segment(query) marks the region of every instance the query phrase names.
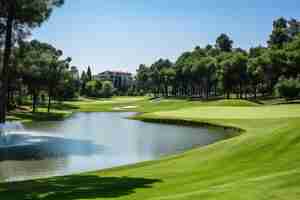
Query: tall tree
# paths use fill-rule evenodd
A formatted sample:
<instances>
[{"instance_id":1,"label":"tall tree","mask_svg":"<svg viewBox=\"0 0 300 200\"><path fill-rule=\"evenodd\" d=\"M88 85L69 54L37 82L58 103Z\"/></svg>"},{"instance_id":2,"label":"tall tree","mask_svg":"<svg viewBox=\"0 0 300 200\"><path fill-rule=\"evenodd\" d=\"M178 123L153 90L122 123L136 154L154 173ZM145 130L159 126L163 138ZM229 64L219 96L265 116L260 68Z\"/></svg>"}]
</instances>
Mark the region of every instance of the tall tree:
<instances>
[{"instance_id":1,"label":"tall tree","mask_svg":"<svg viewBox=\"0 0 300 200\"><path fill-rule=\"evenodd\" d=\"M176 73L174 69L175 68L168 67L170 68L163 68L160 73L160 75L162 78L162 83L164 86L164 93L167 98L169 95L169 86L171 86L174 79L175 79Z\"/></svg>"},{"instance_id":2,"label":"tall tree","mask_svg":"<svg viewBox=\"0 0 300 200\"><path fill-rule=\"evenodd\" d=\"M62 51L58 50L51 45L46 43L42 43L36 40L29 42L25 42L20 46L21 50L26 52L23 58L24 72L24 78L33 96L33 112L35 112L37 96L38 96L40 90L43 89L48 92L48 112L50 112L51 105L51 101L56 92L61 84L62 84L69 65L68 65L71 60L70 58L65 59L61 59L62 55Z\"/></svg>"},{"instance_id":3,"label":"tall tree","mask_svg":"<svg viewBox=\"0 0 300 200\"><path fill-rule=\"evenodd\" d=\"M216 43L216 48L221 50L222 51L227 52L231 52L232 50L233 41L231 40L229 36L225 34L222 34L217 38Z\"/></svg>"},{"instance_id":4,"label":"tall tree","mask_svg":"<svg viewBox=\"0 0 300 200\"><path fill-rule=\"evenodd\" d=\"M243 92L243 87L246 83L248 77L247 76L247 66L248 58L242 53L234 53L234 54L231 60L231 64L233 69L233 74L230 75L234 77L233 78L234 82L239 86L239 98L242 98L243 96L244 90Z\"/></svg>"},{"instance_id":5,"label":"tall tree","mask_svg":"<svg viewBox=\"0 0 300 200\"><path fill-rule=\"evenodd\" d=\"M233 88L234 83L234 79L233 79L232 75L234 72L232 68L232 65L231 60L227 59L225 60L223 60L220 64L219 70L220 78L222 81L224 92L226 94L226 98L228 99L230 98L230 94Z\"/></svg>"},{"instance_id":6,"label":"tall tree","mask_svg":"<svg viewBox=\"0 0 300 200\"><path fill-rule=\"evenodd\" d=\"M13 43L13 33L16 27L22 27L29 30L41 25L44 21L48 19L51 14L54 7L61 6L64 2L64 0L4 0L0 0L0 21L5 21L5 46L3 56L3 61L1 78L0 111L0 123L5 123L6 119L6 106L7 102L8 80L9 67L11 54Z\"/></svg>"},{"instance_id":7,"label":"tall tree","mask_svg":"<svg viewBox=\"0 0 300 200\"><path fill-rule=\"evenodd\" d=\"M88 81L87 75L85 71L83 69L81 76L80 81L81 79L81 90L80 91L81 95L85 95L86 91L86 85Z\"/></svg>"},{"instance_id":8,"label":"tall tree","mask_svg":"<svg viewBox=\"0 0 300 200\"><path fill-rule=\"evenodd\" d=\"M141 64L137 70L136 80L137 82L137 88L139 91L139 93L141 89L143 92L149 89L150 83L149 85L150 79L150 71L148 67L146 65L142 64Z\"/></svg>"},{"instance_id":9,"label":"tall tree","mask_svg":"<svg viewBox=\"0 0 300 200\"><path fill-rule=\"evenodd\" d=\"M44 76L47 77L46 80L46 84L47 84L46 88L48 92L48 104L47 108L49 114L51 107L51 101L52 99L61 84L62 85L64 82L65 77L67 74L67 70L71 61L71 58L63 59L61 59L62 53L62 51L50 47L48 54L48 60L47 58L46 68Z\"/></svg>"},{"instance_id":10,"label":"tall tree","mask_svg":"<svg viewBox=\"0 0 300 200\"><path fill-rule=\"evenodd\" d=\"M86 73L88 81L91 81L92 79L92 74L90 66L88 66L87 73Z\"/></svg>"},{"instance_id":11,"label":"tall tree","mask_svg":"<svg viewBox=\"0 0 300 200\"><path fill-rule=\"evenodd\" d=\"M161 71L165 68L170 68L173 66L172 62L171 62L167 59L160 59L153 64L152 64L150 68L151 72L151 78L153 85L153 89L155 92L153 93L160 94L158 93L163 92L166 90L162 90L163 84L164 84L163 79L163 77Z\"/></svg>"},{"instance_id":12,"label":"tall tree","mask_svg":"<svg viewBox=\"0 0 300 200\"><path fill-rule=\"evenodd\" d=\"M288 42L290 38L287 30L288 24L287 20L283 18L279 18L273 22L273 29L268 42L269 47L276 48L282 48L284 44Z\"/></svg>"},{"instance_id":13,"label":"tall tree","mask_svg":"<svg viewBox=\"0 0 300 200\"><path fill-rule=\"evenodd\" d=\"M263 62L261 55L260 57L250 58L247 67L249 69L247 69L249 77L250 83L251 88L255 99L257 98L257 92L259 84L261 84L263 81L263 66L264 60Z\"/></svg>"},{"instance_id":14,"label":"tall tree","mask_svg":"<svg viewBox=\"0 0 300 200\"><path fill-rule=\"evenodd\" d=\"M22 42L20 45L20 50L22 55L22 59L21 62L23 67L22 68L22 78L24 82L27 86L28 90L32 97L32 112L35 113L36 111L38 100L39 93L46 84L46 78L43 76L47 73L44 73L44 72L46 68L47 61L46 59L47 57L44 51L45 50L42 46L40 42L39 42L35 40L34 41L28 42Z\"/></svg>"}]
</instances>

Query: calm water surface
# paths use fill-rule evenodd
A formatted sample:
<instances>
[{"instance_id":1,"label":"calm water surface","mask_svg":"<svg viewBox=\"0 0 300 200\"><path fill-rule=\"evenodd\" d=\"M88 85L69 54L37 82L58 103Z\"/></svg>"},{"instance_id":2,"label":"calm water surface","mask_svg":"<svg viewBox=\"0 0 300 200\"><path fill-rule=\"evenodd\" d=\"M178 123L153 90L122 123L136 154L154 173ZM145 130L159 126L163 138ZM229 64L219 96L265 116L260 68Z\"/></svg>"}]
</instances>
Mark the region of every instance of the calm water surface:
<instances>
[{"instance_id":1,"label":"calm water surface","mask_svg":"<svg viewBox=\"0 0 300 200\"><path fill-rule=\"evenodd\" d=\"M160 124L146 123L139 121L125 119L134 113L78 113L66 120L59 122L50 122L36 123L32 126L26 128L23 134L25 139L38 145L21 146L12 148L1 154L0 167L0 181L9 181L22 180L59 175L64 175L107 168L149 160L157 159L163 155L167 155L177 153L191 148L197 145L206 145L225 138L225 134L221 133L216 130L210 130L203 128L188 127Z\"/></svg>"}]
</instances>

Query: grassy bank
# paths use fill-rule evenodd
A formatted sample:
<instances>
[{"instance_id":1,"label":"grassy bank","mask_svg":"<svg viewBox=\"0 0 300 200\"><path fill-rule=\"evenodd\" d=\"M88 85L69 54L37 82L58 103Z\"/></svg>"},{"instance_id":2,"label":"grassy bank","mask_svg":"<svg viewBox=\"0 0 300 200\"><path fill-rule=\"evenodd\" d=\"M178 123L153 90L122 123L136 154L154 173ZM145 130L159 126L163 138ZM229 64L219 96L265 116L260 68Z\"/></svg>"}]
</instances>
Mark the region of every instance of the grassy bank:
<instances>
[{"instance_id":1,"label":"grassy bank","mask_svg":"<svg viewBox=\"0 0 300 200\"><path fill-rule=\"evenodd\" d=\"M70 102L66 104L78 106L77 110L86 111L110 111L119 110L144 112L135 118L143 120L182 120L197 123L215 124L220 126L235 127L244 130L242 135L202 148L197 148L179 155L163 158L161 160L148 162L96 172L70 176L14 183L0 184L0 198L12 200L31 199L52 200L91 199L149 199L153 200L164 199L196 200L201 199L218 199L222 200L235 199L280 199L293 200L300 199L300 111L300 105L296 104L286 105L260 105L246 101L227 101L197 102L178 100L149 101L142 99L136 99L132 101L115 102Z\"/></svg>"},{"instance_id":2,"label":"grassy bank","mask_svg":"<svg viewBox=\"0 0 300 200\"><path fill-rule=\"evenodd\" d=\"M71 101L60 103L56 103L52 105L52 108L50 113L47 112L47 107L42 105L38 107L37 111L33 114L30 106L24 106L20 107L13 111L9 112L8 119L10 121L20 121L26 123L42 121L53 121L62 120L70 116L75 112L100 112L121 111L119 110L114 110L114 108L123 105L127 105L132 104L138 102L142 102L146 101L146 97L116 97L109 99L81 99L77 101Z\"/></svg>"}]
</instances>

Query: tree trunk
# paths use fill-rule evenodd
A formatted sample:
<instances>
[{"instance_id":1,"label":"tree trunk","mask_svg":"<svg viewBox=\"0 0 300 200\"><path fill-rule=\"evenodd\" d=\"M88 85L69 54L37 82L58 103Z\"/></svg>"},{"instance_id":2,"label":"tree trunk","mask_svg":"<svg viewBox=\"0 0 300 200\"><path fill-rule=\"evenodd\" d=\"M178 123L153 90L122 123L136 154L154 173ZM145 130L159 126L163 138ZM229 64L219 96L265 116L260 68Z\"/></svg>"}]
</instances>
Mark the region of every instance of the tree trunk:
<instances>
[{"instance_id":1,"label":"tree trunk","mask_svg":"<svg viewBox=\"0 0 300 200\"><path fill-rule=\"evenodd\" d=\"M165 90L164 88L165 92L165 96L168 97L169 96L168 91L168 86L169 85L165 84Z\"/></svg>"},{"instance_id":2,"label":"tree trunk","mask_svg":"<svg viewBox=\"0 0 300 200\"><path fill-rule=\"evenodd\" d=\"M8 82L8 87L6 99L6 104L5 108L6 106L6 111L9 112L10 110L10 97L11 99L10 93L11 95L9 87L9 83Z\"/></svg>"},{"instance_id":3,"label":"tree trunk","mask_svg":"<svg viewBox=\"0 0 300 200\"><path fill-rule=\"evenodd\" d=\"M243 86L242 82L240 82L239 91L240 89L239 93L240 91L240 99L243 99Z\"/></svg>"},{"instance_id":4,"label":"tree trunk","mask_svg":"<svg viewBox=\"0 0 300 200\"><path fill-rule=\"evenodd\" d=\"M51 93L49 93L48 96L48 113L50 113L51 105Z\"/></svg>"},{"instance_id":5,"label":"tree trunk","mask_svg":"<svg viewBox=\"0 0 300 200\"><path fill-rule=\"evenodd\" d=\"M8 73L9 69L8 69L10 61L11 52L12 46L12 32L14 17L14 7L12 4L10 7L6 24L5 46L3 61L2 78L0 86L1 87L0 94L0 123L5 123L6 121L6 112L8 84Z\"/></svg>"},{"instance_id":6,"label":"tree trunk","mask_svg":"<svg viewBox=\"0 0 300 200\"><path fill-rule=\"evenodd\" d=\"M209 98L210 90L210 82L211 81L207 80L206 87L206 100L210 99Z\"/></svg>"},{"instance_id":7,"label":"tree trunk","mask_svg":"<svg viewBox=\"0 0 300 200\"><path fill-rule=\"evenodd\" d=\"M33 93L32 104L32 112L35 113L36 111L37 97L37 96L36 92Z\"/></svg>"},{"instance_id":8,"label":"tree trunk","mask_svg":"<svg viewBox=\"0 0 300 200\"><path fill-rule=\"evenodd\" d=\"M7 98L6 106L7 110L8 111L12 110L15 102L14 101L14 90L11 84L11 78L9 77L8 83Z\"/></svg>"}]
</instances>

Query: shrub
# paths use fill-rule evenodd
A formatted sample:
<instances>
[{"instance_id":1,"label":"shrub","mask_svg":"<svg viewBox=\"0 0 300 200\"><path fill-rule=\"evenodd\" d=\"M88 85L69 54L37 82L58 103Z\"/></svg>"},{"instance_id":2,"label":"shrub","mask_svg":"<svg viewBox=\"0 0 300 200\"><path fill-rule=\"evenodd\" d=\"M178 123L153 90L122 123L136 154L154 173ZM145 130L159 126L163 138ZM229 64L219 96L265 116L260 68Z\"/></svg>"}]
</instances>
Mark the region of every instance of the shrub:
<instances>
[{"instance_id":1,"label":"shrub","mask_svg":"<svg viewBox=\"0 0 300 200\"><path fill-rule=\"evenodd\" d=\"M281 77L278 82L276 86L276 89L278 93L281 97L283 97L287 99L290 99L298 97L300 93L300 80L299 78L295 79L292 78L288 79Z\"/></svg>"},{"instance_id":2,"label":"shrub","mask_svg":"<svg viewBox=\"0 0 300 200\"><path fill-rule=\"evenodd\" d=\"M88 82L87 81L85 89L86 91L86 95L90 97L99 97L101 93L102 86L102 82L97 80L93 80Z\"/></svg>"},{"instance_id":3,"label":"shrub","mask_svg":"<svg viewBox=\"0 0 300 200\"><path fill-rule=\"evenodd\" d=\"M115 88L114 88L112 83L109 81L102 81L104 82L97 80L93 80L88 82L87 82L85 90L86 90L86 94L88 97L105 98L109 98L113 96L115 92Z\"/></svg>"},{"instance_id":4,"label":"shrub","mask_svg":"<svg viewBox=\"0 0 300 200\"><path fill-rule=\"evenodd\" d=\"M106 81L102 82L102 87L101 92L100 96L101 94L101 97L108 98L113 96L115 90L112 83L109 81Z\"/></svg>"}]
</instances>

